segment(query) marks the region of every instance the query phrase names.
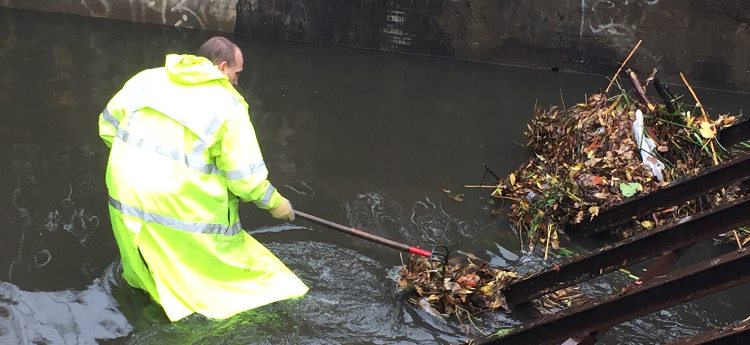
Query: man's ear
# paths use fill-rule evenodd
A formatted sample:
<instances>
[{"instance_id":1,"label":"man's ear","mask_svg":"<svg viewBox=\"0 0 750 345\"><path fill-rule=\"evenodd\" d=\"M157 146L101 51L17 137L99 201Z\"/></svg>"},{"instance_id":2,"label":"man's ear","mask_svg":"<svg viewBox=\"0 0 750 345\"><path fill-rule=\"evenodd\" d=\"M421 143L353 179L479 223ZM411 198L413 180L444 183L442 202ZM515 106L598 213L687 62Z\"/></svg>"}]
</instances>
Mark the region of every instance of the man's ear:
<instances>
[{"instance_id":1,"label":"man's ear","mask_svg":"<svg viewBox=\"0 0 750 345\"><path fill-rule=\"evenodd\" d=\"M226 60L222 61L221 61L217 66L221 72L223 72L228 68L228 64Z\"/></svg>"}]
</instances>

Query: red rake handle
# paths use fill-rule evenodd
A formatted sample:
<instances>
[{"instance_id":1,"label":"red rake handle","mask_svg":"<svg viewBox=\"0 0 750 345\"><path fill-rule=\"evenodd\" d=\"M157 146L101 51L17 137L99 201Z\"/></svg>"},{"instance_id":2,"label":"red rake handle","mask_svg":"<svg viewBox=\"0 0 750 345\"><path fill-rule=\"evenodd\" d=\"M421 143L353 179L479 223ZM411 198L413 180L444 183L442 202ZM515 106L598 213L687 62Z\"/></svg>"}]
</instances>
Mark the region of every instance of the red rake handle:
<instances>
[{"instance_id":1,"label":"red rake handle","mask_svg":"<svg viewBox=\"0 0 750 345\"><path fill-rule=\"evenodd\" d=\"M326 220L300 211L294 210L295 215L302 218L324 225L338 231L364 239L373 242L413 254L428 257L432 256L431 252L421 248L413 246L411 246L378 236L353 228L349 227Z\"/></svg>"}]
</instances>

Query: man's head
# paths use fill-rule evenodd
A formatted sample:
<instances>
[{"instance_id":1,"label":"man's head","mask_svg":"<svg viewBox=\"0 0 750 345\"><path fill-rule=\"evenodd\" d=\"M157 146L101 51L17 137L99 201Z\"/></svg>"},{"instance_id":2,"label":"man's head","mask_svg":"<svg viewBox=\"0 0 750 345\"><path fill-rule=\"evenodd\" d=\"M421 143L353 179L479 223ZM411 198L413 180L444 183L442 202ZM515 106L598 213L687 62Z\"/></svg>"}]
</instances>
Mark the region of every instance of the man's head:
<instances>
[{"instance_id":1,"label":"man's head","mask_svg":"<svg viewBox=\"0 0 750 345\"><path fill-rule=\"evenodd\" d=\"M227 76L233 85L237 85L240 73L243 69L244 62L242 53L237 45L224 37L214 36L205 42L198 50L195 54L207 58L213 62L218 67L221 72Z\"/></svg>"}]
</instances>

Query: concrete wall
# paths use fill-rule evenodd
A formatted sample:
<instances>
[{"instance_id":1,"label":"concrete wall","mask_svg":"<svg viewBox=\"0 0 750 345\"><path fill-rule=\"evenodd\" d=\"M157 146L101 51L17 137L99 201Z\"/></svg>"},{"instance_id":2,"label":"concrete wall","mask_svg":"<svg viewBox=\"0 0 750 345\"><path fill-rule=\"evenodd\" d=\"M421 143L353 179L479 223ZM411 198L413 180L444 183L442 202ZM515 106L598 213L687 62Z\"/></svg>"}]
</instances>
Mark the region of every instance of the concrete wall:
<instances>
[{"instance_id":1,"label":"concrete wall","mask_svg":"<svg viewBox=\"0 0 750 345\"><path fill-rule=\"evenodd\" d=\"M0 0L2 6L53 11L239 33L265 35L288 39L341 44L366 48L455 57L491 62L536 66L546 68L554 67L610 75L639 39L645 40L632 62L644 74L658 67L662 79L679 83L678 72L684 72L696 85L737 90L750 90L750 4L745 0L546 0L275 0L271 1L251 0Z\"/></svg>"},{"instance_id":2,"label":"concrete wall","mask_svg":"<svg viewBox=\"0 0 750 345\"><path fill-rule=\"evenodd\" d=\"M57 12L96 17L110 18L137 22L152 23L209 30L230 32L234 30L237 0L0 0L0 6L53 12Z\"/></svg>"},{"instance_id":3,"label":"concrete wall","mask_svg":"<svg viewBox=\"0 0 750 345\"><path fill-rule=\"evenodd\" d=\"M750 89L750 27L750 3L745 0L682 0L678 1L652 0L504 0L380 0L280 0L261 5L256 0L239 0L236 31L240 33L254 33L299 40L329 42L379 49L450 56L484 61L545 67L558 67L610 75L639 39L644 41L633 61L644 73L658 67L664 80L679 81L678 72L685 72L690 79L705 86Z\"/></svg>"}]
</instances>

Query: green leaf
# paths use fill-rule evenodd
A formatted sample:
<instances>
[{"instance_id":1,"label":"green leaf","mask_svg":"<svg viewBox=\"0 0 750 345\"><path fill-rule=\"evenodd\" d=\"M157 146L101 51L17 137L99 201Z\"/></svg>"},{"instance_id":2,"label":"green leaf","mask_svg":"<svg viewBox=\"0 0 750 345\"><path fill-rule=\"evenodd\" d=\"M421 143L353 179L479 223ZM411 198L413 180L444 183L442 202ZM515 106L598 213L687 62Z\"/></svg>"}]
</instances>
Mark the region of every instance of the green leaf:
<instances>
[{"instance_id":1,"label":"green leaf","mask_svg":"<svg viewBox=\"0 0 750 345\"><path fill-rule=\"evenodd\" d=\"M515 329L512 327L508 328L502 328L498 330L495 334L496 336L501 337L506 335L512 332Z\"/></svg>"},{"instance_id":2,"label":"green leaf","mask_svg":"<svg viewBox=\"0 0 750 345\"><path fill-rule=\"evenodd\" d=\"M634 195L639 191L643 189L641 184L636 182L635 183L631 182L632 183L622 183L619 185L622 195L626 197L630 197Z\"/></svg>"}]
</instances>

